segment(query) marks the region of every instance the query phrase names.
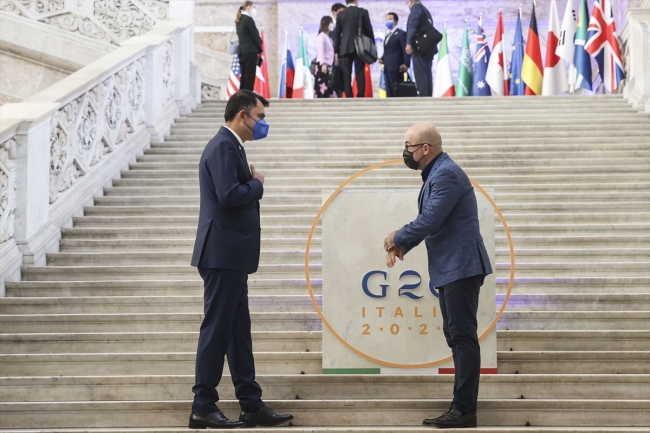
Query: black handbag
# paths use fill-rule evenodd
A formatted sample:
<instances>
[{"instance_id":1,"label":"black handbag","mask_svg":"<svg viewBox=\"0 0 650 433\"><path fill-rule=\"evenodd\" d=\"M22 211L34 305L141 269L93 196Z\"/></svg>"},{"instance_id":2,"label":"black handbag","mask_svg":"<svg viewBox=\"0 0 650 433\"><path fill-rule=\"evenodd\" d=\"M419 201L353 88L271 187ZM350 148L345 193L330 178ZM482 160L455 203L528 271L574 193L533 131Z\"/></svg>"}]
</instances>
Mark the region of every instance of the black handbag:
<instances>
[{"instance_id":1,"label":"black handbag","mask_svg":"<svg viewBox=\"0 0 650 433\"><path fill-rule=\"evenodd\" d=\"M395 93L396 97L417 97L418 93L416 85L411 79L409 74L405 72L404 75L404 81L397 81L395 84Z\"/></svg>"},{"instance_id":2,"label":"black handbag","mask_svg":"<svg viewBox=\"0 0 650 433\"><path fill-rule=\"evenodd\" d=\"M375 46L374 40L362 34L362 15L359 11L358 34L355 39L355 47L357 55L364 63L371 64L377 61L378 58L376 44Z\"/></svg>"},{"instance_id":3,"label":"black handbag","mask_svg":"<svg viewBox=\"0 0 650 433\"><path fill-rule=\"evenodd\" d=\"M415 50L427 55L435 54L437 51L437 45L442 41L442 35L433 25L431 17L427 9L427 26L426 26L414 35Z\"/></svg>"},{"instance_id":4,"label":"black handbag","mask_svg":"<svg viewBox=\"0 0 650 433\"><path fill-rule=\"evenodd\" d=\"M328 84L327 82L329 88L338 92L343 92L344 88L343 83L343 72L338 64L339 63L334 63L330 69L330 73L328 77Z\"/></svg>"}]
</instances>

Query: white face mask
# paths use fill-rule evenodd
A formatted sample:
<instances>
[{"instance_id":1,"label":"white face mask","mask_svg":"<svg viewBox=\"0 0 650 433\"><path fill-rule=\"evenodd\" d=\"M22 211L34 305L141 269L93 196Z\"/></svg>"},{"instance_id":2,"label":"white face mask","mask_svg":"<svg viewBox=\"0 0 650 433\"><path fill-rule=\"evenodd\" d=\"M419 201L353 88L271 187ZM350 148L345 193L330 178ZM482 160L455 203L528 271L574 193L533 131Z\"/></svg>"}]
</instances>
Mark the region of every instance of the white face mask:
<instances>
[{"instance_id":1,"label":"white face mask","mask_svg":"<svg viewBox=\"0 0 650 433\"><path fill-rule=\"evenodd\" d=\"M330 23L328 27L328 29L331 33L333 31L335 27L334 24Z\"/></svg>"},{"instance_id":2,"label":"white face mask","mask_svg":"<svg viewBox=\"0 0 650 433\"><path fill-rule=\"evenodd\" d=\"M254 18L255 16L256 18L257 12L256 8L252 8L249 13L250 13L250 16Z\"/></svg>"}]
</instances>

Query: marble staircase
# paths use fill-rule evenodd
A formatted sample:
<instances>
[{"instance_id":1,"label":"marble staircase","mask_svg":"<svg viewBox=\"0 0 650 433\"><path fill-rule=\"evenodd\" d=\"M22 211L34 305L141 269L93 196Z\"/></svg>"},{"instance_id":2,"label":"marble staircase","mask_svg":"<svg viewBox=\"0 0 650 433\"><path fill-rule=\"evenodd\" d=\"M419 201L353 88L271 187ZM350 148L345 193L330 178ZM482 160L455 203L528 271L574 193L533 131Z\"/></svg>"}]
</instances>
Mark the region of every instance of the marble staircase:
<instances>
[{"instance_id":1,"label":"marble staircase","mask_svg":"<svg viewBox=\"0 0 650 433\"><path fill-rule=\"evenodd\" d=\"M267 430L280 433L371 432L424 432L421 420L444 411L450 398L453 377L445 375L321 375L321 323L311 305L304 281L304 250L309 229L321 203L321 190L331 190L369 164L401 157L404 131L415 122L430 121L440 127L446 151L482 186L495 189L495 199L508 221L517 254L516 281L510 303L498 326L498 375L482 376L478 418L481 432L650 432L650 118L633 110L620 96L590 97L273 101L266 114L272 130L267 140L245 144L249 161L267 176L262 211L262 249L260 270L249 278L254 347L259 378L268 406L297 416L292 426ZM177 120L165 142L153 143L70 227L62 230L60 252L49 254L46 267L24 267L22 282L7 282L7 298L0 298L0 431L69 432L187 432L197 335L202 316L202 283L196 270L189 265L198 216L197 164L203 147L223 123L224 102L208 102ZM372 172L354 182L355 188L420 187L420 175L396 164ZM510 269L505 231L496 217L498 305L502 302ZM220 387L222 409L234 418L239 411L228 375ZM316 232L310 261L314 288L320 294L320 230Z\"/></svg>"}]
</instances>

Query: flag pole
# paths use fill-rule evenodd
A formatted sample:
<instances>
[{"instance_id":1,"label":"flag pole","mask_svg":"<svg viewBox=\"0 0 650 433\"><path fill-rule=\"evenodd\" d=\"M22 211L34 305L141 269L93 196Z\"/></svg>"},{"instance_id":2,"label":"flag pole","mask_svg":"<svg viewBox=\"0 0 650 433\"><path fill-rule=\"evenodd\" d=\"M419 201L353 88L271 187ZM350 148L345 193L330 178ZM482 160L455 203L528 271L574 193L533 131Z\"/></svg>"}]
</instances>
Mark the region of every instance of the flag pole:
<instances>
[{"instance_id":1,"label":"flag pole","mask_svg":"<svg viewBox=\"0 0 650 433\"><path fill-rule=\"evenodd\" d=\"M286 60L288 45L288 27L285 27L285 43L284 50L283 54L282 54L285 59L285 67L286 69L286 64L287 58ZM283 77L280 77L279 81L278 90L278 95L281 95ZM287 85L286 80L286 71L285 69L284 77L285 85L285 89ZM282 66L281 64L281 69L280 74L282 74Z\"/></svg>"}]
</instances>

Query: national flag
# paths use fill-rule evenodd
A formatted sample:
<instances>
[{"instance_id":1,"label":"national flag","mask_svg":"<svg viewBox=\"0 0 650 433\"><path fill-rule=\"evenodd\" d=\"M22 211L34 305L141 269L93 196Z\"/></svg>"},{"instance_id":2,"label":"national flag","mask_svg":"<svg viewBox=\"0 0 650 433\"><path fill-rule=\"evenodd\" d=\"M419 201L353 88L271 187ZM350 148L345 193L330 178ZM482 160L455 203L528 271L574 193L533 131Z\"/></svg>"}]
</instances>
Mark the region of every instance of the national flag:
<instances>
[{"instance_id":1,"label":"national flag","mask_svg":"<svg viewBox=\"0 0 650 433\"><path fill-rule=\"evenodd\" d=\"M515 96L521 96L525 94L525 84L522 78L522 68L524 57L524 42L522 33L521 18L521 10L519 11L515 32L515 36L513 48L513 53L510 68L509 81L509 87L510 95Z\"/></svg>"},{"instance_id":2,"label":"national flag","mask_svg":"<svg viewBox=\"0 0 650 433\"><path fill-rule=\"evenodd\" d=\"M365 84L364 95L365 98L373 98L374 96L373 88L372 83L372 77L371 73L370 66L369 64L365 64L364 71Z\"/></svg>"},{"instance_id":3,"label":"national flag","mask_svg":"<svg viewBox=\"0 0 650 433\"><path fill-rule=\"evenodd\" d=\"M233 58L226 89L226 98L228 99L234 95L240 88L241 69L240 66L238 55L234 54Z\"/></svg>"},{"instance_id":4,"label":"national flag","mask_svg":"<svg viewBox=\"0 0 650 433\"><path fill-rule=\"evenodd\" d=\"M380 72L380 77L378 93L378 98L387 98L386 87L385 76L384 71L384 67L382 64Z\"/></svg>"},{"instance_id":5,"label":"national flag","mask_svg":"<svg viewBox=\"0 0 650 433\"><path fill-rule=\"evenodd\" d=\"M592 80L591 59L588 52L584 49L588 36L589 13L587 0L579 0L580 4L578 18L575 40L574 64L576 69L576 86L592 91Z\"/></svg>"},{"instance_id":6,"label":"national flag","mask_svg":"<svg viewBox=\"0 0 650 433\"><path fill-rule=\"evenodd\" d=\"M454 86L447 40L446 23L445 21L442 40L440 46L440 51L438 54L438 60L437 62L433 96L436 97L451 97L455 96L455 90Z\"/></svg>"},{"instance_id":7,"label":"national flag","mask_svg":"<svg viewBox=\"0 0 650 433\"><path fill-rule=\"evenodd\" d=\"M270 98L270 88L268 76L268 69L267 64L268 58L266 52L265 36L264 31L261 32L262 48L262 58L263 62L261 67L257 65L256 72L256 79L254 85L254 91L260 95L265 98Z\"/></svg>"},{"instance_id":8,"label":"national flag","mask_svg":"<svg viewBox=\"0 0 650 433\"><path fill-rule=\"evenodd\" d=\"M573 94L575 87L575 78L576 74L574 64L573 64L575 48L574 42L576 30L576 14L574 6L574 0L567 0L566 7L562 23L558 45L556 49L556 54L568 64L568 82L569 92Z\"/></svg>"},{"instance_id":9,"label":"national flag","mask_svg":"<svg viewBox=\"0 0 650 433\"><path fill-rule=\"evenodd\" d=\"M459 67L458 74L458 78L456 86L456 97L471 96L473 76L472 61L472 57L470 52L468 31L468 27L466 22L464 33Z\"/></svg>"},{"instance_id":10,"label":"national flag","mask_svg":"<svg viewBox=\"0 0 650 433\"><path fill-rule=\"evenodd\" d=\"M313 77L310 70L310 61L308 57L306 41L304 32L301 28L299 48L295 67L295 74L293 84L293 93L292 98L305 99L313 99L314 95L313 84Z\"/></svg>"},{"instance_id":11,"label":"national flag","mask_svg":"<svg viewBox=\"0 0 650 433\"><path fill-rule=\"evenodd\" d=\"M528 37L526 43L526 48L522 70L522 78L526 86L525 94L529 96L541 95L543 84L543 69L540 44L535 11L535 5L533 2L533 7L529 29Z\"/></svg>"},{"instance_id":12,"label":"national flag","mask_svg":"<svg viewBox=\"0 0 650 433\"><path fill-rule=\"evenodd\" d=\"M498 24L496 29L492 53L489 60L486 76L486 81L490 87L492 93L501 96L505 96L509 95L508 63L502 12L499 12Z\"/></svg>"},{"instance_id":13,"label":"national flag","mask_svg":"<svg viewBox=\"0 0 650 433\"><path fill-rule=\"evenodd\" d=\"M623 63L616 31L616 25L612 8L612 4L611 0L595 0L594 7L588 29L588 38L584 49L595 58L599 66L599 73L606 89L609 93L613 93L616 89L620 81L625 78Z\"/></svg>"},{"instance_id":14,"label":"national flag","mask_svg":"<svg viewBox=\"0 0 650 433\"><path fill-rule=\"evenodd\" d=\"M486 37L482 27L482 18L480 16L477 34L477 46L474 58L474 69L472 95L475 96L490 96L491 94L490 88L486 81L486 76L490 55L490 51Z\"/></svg>"},{"instance_id":15,"label":"national flag","mask_svg":"<svg viewBox=\"0 0 650 433\"><path fill-rule=\"evenodd\" d=\"M568 90L566 63L557 55L556 50L558 49L560 34L559 19L557 9L556 0L551 0L551 7L549 15L549 19L547 43L546 64L544 71L543 88L542 95L547 96L551 96L560 94Z\"/></svg>"},{"instance_id":16,"label":"national flag","mask_svg":"<svg viewBox=\"0 0 650 433\"><path fill-rule=\"evenodd\" d=\"M284 53L279 83L278 97L282 99L292 97L292 89L295 71L290 50L288 48L288 30L285 30L285 45L283 53Z\"/></svg>"}]
</instances>

